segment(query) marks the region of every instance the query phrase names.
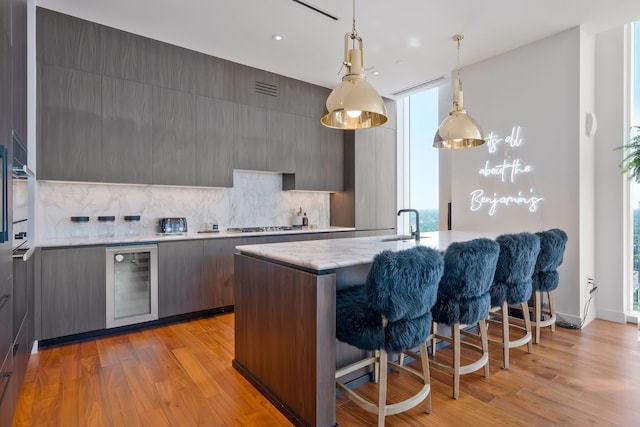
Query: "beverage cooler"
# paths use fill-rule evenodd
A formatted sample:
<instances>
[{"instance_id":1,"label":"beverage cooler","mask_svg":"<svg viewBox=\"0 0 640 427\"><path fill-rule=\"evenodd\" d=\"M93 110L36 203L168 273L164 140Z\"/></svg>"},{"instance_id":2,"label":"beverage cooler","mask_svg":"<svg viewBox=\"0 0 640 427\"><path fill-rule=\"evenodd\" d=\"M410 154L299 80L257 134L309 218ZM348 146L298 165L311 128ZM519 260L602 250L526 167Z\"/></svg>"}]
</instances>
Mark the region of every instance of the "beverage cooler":
<instances>
[{"instance_id":1,"label":"beverage cooler","mask_svg":"<svg viewBox=\"0 0 640 427\"><path fill-rule=\"evenodd\" d=\"M107 328L111 328L154 320L158 320L158 298L157 245L134 245L107 247L106 252L106 285L107 290L106 311L107 315L106 322Z\"/></svg>"}]
</instances>

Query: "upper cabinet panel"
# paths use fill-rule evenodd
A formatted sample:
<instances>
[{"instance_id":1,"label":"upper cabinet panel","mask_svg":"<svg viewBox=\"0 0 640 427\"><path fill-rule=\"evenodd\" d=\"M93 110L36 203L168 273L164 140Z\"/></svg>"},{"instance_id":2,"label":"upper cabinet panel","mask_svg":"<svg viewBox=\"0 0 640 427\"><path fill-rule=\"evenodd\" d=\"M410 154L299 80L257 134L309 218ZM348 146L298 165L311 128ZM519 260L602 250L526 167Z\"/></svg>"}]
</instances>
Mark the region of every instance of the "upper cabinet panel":
<instances>
[{"instance_id":1,"label":"upper cabinet panel","mask_svg":"<svg viewBox=\"0 0 640 427\"><path fill-rule=\"evenodd\" d=\"M306 135L300 133L297 124L302 118L292 114L271 110L267 110L267 136L266 159L266 166L268 171L291 173L295 171L296 157L296 147Z\"/></svg>"},{"instance_id":2,"label":"upper cabinet panel","mask_svg":"<svg viewBox=\"0 0 640 427\"><path fill-rule=\"evenodd\" d=\"M234 102L199 96L198 95L196 113L196 159L195 163L196 185L204 186L227 187L233 187L233 142L234 128L233 124L234 116Z\"/></svg>"},{"instance_id":3,"label":"upper cabinet panel","mask_svg":"<svg viewBox=\"0 0 640 427\"><path fill-rule=\"evenodd\" d=\"M179 59L183 65L183 72L180 76L178 89L185 92L189 92L211 98L230 100L234 99L234 92L233 77L235 64L228 61L210 56L197 52L185 49L180 49L179 54Z\"/></svg>"},{"instance_id":4,"label":"upper cabinet panel","mask_svg":"<svg viewBox=\"0 0 640 427\"><path fill-rule=\"evenodd\" d=\"M196 101L195 96L174 90L153 87L153 108L152 112L153 130L153 170L152 175L154 184L169 185L195 185L195 163L196 156L195 133Z\"/></svg>"},{"instance_id":5,"label":"upper cabinet panel","mask_svg":"<svg viewBox=\"0 0 640 427\"><path fill-rule=\"evenodd\" d=\"M277 109L280 102L280 77L275 74L239 64L233 64L234 76L233 82L234 100L239 103L259 107L273 109Z\"/></svg>"},{"instance_id":6,"label":"upper cabinet panel","mask_svg":"<svg viewBox=\"0 0 640 427\"><path fill-rule=\"evenodd\" d=\"M152 179L152 86L144 84L118 79L102 77L102 114L103 156L104 182L112 182L151 184Z\"/></svg>"},{"instance_id":7,"label":"upper cabinet panel","mask_svg":"<svg viewBox=\"0 0 640 427\"><path fill-rule=\"evenodd\" d=\"M234 111L234 142L233 167L237 169L255 170L264 171L267 164L266 157L267 109L236 103Z\"/></svg>"},{"instance_id":8,"label":"upper cabinet panel","mask_svg":"<svg viewBox=\"0 0 640 427\"><path fill-rule=\"evenodd\" d=\"M160 43L144 37L111 28L103 27L101 51L104 57L104 75L129 80L157 85L160 83L160 72L157 68L157 58ZM163 75L172 74L168 70L162 70Z\"/></svg>"},{"instance_id":9,"label":"upper cabinet panel","mask_svg":"<svg viewBox=\"0 0 640 427\"><path fill-rule=\"evenodd\" d=\"M101 131L102 127L101 76L73 69L48 66L40 66L38 84L38 102L37 175L39 179L44 179L99 182L102 178L102 150Z\"/></svg>"},{"instance_id":10,"label":"upper cabinet panel","mask_svg":"<svg viewBox=\"0 0 640 427\"><path fill-rule=\"evenodd\" d=\"M103 69L101 50L101 25L41 8L37 8L37 29L36 33L37 41L37 59L40 63L76 69L94 73L101 73Z\"/></svg>"},{"instance_id":11,"label":"upper cabinet panel","mask_svg":"<svg viewBox=\"0 0 640 427\"><path fill-rule=\"evenodd\" d=\"M38 31L37 45L39 82L37 127L38 131L38 162L38 178L58 180L225 187L232 185L233 168L282 172L296 178L284 187L288 189L331 191L342 191L343 147L342 132L323 128L320 123L329 89L86 21L37 7ZM70 157L78 162L67 162Z\"/></svg>"},{"instance_id":12,"label":"upper cabinet panel","mask_svg":"<svg viewBox=\"0 0 640 427\"><path fill-rule=\"evenodd\" d=\"M13 45L11 50L12 54L12 70L13 74L12 87L12 106L13 110L12 117L13 129L21 140L26 144L27 142L27 4L26 0L12 1L12 37Z\"/></svg>"}]
</instances>

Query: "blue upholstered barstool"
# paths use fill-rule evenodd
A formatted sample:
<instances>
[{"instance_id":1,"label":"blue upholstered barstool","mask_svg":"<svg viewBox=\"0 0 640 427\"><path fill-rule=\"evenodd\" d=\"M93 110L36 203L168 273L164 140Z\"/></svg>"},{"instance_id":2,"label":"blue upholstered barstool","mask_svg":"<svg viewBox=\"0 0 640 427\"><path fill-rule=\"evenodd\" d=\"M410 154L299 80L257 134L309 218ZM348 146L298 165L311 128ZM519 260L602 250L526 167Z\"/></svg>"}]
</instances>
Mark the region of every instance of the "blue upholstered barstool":
<instances>
[{"instance_id":1,"label":"blue upholstered barstool","mask_svg":"<svg viewBox=\"0 0 640 427\"><path fill-rule=\"evenodd\" d=\"M486 321L490 306L490 289L494 275L499 254L499 246L495 241L484 238L463 242L454 242L447 249L444 255L444 272L439 284L437 300L432 310L434 324L431 348L435 357L436 339L452 343L452 363L448 365L430 359L431 367L453 374L453 398L457 400L459 393L459 383L460 375L471 373L484 366L484 377L489 377L489 363ZM472 363L460 366L461 346L467 347L480 353L480 357ZM451 335L447 336L438 334L436 323L451 326ZM478 335L461 329L461 325L477 325ZM461 334L475 340L461 340ZM480 345L476 342L479 337Z\"/></svg>"},{"instance_id":2,"label":"blue upholstered barstool","mask_svg":"<svg viewBox=\"0 0 640 427\"><path fill-rule=\"evenodd\" d=\"M537 259L534 272L532 278L532 307L528 308L535 315L531 325L535 330L535 337L534 341L537 345L540 341L540 331L542 327L550 326L551 332L555 332L555 327L556 317L553 292L559 284L559 275L556 269L561 265L568 238L566 233L562 230L558 229L551 229L549 230L535 233L540 239L540 244L541 248ZM544 306L544 293L547 297L548 305ZM546 318L542 319L543 314Z\"/></svg>"},{"instance_id":3,"label":"blue upholstered barstool","mask_svg":"<svg viewBox=\"0 0 640 427\"><path fill-rule=\"evenodd\" d=\"M528 354L533 352L531 322L529 318L528 303L532 293L532 276L540 249L540 238L534 234L528 233L520 233L518 234L505 234L497 237L496 241L500 247L500 252L492 285L490 290L491 300L491 309L487 321L491 324L501 325L501 339L494 339L490 334L488 338L490 343L500 345L503 349L503 369L509 369L509 349L527 344ZM509 306L518 306L522 311L522 318L514 317L509 315ZM520 335L517 339L511 339L511 330Z\"/></svg>"},{"instance_id":4,"label":"blue upholstered barstool","mask_svg":"<svg viewBox=\"0 0 640 427\"><path fill-rule=\"evenodd\" d=\"M392 415L411 409L426 399L426 413L431 411L429 366L426 343L431 327L431 308L435 302L438 284L443 272L443 258L434 248L418 247L396 252L384 251L375 256L364 285L353 286L337 292L336 305L336 324L337 338L360 349L375 352L372 356L336 371L336 387L355 403L369 412L378 414L378 425L383 427L386 415ZM387 376L387 366L393 366L394 370L408 374L422 383L422 388L412 396L400 402L392 404L386 404ZM339 378L369 365L373 365L375 379L379 378L378 402L371 402L340 382ZM388 360L388 353L399 353L420 346L422 373Z\"/></svg>"}]
</instances>

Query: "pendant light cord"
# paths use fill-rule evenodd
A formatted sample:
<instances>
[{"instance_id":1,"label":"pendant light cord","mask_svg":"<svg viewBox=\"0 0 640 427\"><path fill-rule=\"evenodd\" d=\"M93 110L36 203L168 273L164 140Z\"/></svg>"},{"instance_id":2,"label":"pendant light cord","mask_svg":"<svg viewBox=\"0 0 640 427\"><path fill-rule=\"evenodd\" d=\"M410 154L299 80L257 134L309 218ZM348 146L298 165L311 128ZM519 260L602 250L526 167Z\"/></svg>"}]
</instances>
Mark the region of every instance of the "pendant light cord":
<instances>
[{"instance_id":1,"label":"pendant light cord","mask_svg":"<svg viewBox=\"0 0 640 427\"><path fill-rule=\"evenodd\" d=\"M353 0L353 6L352 25L352 38L351 36L352 42L352 46L355 47L355 40L357 39L356 22L356 5L355 7L356 2L357 1Z\"/></svg>"},{"instance_id":2,"label":"pendant light cord","mask_svg":"<svg viewBox=\"0 0 640 427\"><path fill-rule=\"evenodd\" d=\"M460 63L459 59L460 55L459 56L460 50L460 40L458 37L457 42L457 76L459 79L460 73Z\"/></svg>"}]
</instances>

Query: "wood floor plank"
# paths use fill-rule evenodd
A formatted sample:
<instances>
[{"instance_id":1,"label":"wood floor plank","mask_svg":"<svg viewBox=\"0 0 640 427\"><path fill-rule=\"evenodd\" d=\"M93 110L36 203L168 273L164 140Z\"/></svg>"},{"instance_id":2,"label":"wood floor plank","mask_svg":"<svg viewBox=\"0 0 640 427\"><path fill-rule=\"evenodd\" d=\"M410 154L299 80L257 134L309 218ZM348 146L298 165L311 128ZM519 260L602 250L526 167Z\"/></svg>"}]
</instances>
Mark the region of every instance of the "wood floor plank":
<instances>
[{"instance_id":1,"label":"wood floor plank","mask_svg":"<svg viewBox=\"0 0 640 427\"><path fill-rule=\"evenodd\" d=\"M224 315L43 349L31 357L13 423L14 427L50 426L113 427L188 427L197 426L216 427L239 426L273 427L291 425L287 419L231 366L234 350L234 314ZM451 399L451 376L431 369L433 411L427 415L421 405L404 413L385 418L388 427L481 425L486 426L640 426L640 406L637 402L640 389L640 346L635 325L625 325L596 320L582 330L558 329L553 334L546 328L532 355L519 348L510 352L510 370L503 370L501 348L490 347L490 378L483 378L481 371L461 377L460 399ZM336 418L341 427L374 425L377 417L364 411L342 396L338 396ZM389 400L399 399L407 395L415 384L414 380L392 372L389 376ZM377 396L377 384L367 383L357 388L373 398ZM438 357L446 358L448 349L438 351Z\"/></svg>"}]
</instances>

